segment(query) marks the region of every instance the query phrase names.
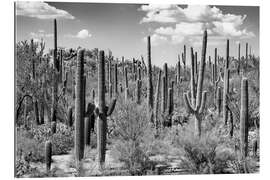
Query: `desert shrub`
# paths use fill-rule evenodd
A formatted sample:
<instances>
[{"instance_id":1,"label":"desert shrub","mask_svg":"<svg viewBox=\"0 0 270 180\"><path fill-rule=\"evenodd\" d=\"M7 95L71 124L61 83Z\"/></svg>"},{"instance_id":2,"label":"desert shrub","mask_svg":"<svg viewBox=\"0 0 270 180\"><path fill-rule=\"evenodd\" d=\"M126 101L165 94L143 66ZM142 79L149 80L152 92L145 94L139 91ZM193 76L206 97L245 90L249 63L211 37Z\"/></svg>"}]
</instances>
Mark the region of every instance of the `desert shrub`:
<instances>
[{"instance_id":1,"label":"desert shrub","mask_svg":"<svg viewBox=\"0 0 270 180\"><path fill-rule=\"evenodd\" d=\"M69 128L63 124L62 123L58 123L56 133L51 135L51 130L49 129L51 128L46 125L41 125L33 128L29 131L28 131L24 129L18 129L17 132L17 140L16 138L17 144L17 156L19 151L23 156L29 159L29 161L34 162L44 162L44 144L46 140L51 139L52 143L52 154L55 155L65 154L69 152L72 148L74 146L74 142L73 129Z\"/></svg>"},{"instance_id":2,"label":"desert shrub","mask_svg":"<svg viewBox=\"0 0 270 180\"><path fill-rule=\"evenodd\" d=\"M146 169L150 168L151 164L149 157L150 152L149 151L150 147L149 146L152 135L153 138L153 131L149 124L149 119L147 118L147 114L146 109L144 104L139 106L134 102L128 101L126 102L119 102L122 104L118 108L118 112L115 118L116 128L114 131L114 138L115 140L112 152L114 156L118 160L125 163L126 167L129 171L130 174L135 175L140 175L144 173Z\"/></svg>"}]
</instances>

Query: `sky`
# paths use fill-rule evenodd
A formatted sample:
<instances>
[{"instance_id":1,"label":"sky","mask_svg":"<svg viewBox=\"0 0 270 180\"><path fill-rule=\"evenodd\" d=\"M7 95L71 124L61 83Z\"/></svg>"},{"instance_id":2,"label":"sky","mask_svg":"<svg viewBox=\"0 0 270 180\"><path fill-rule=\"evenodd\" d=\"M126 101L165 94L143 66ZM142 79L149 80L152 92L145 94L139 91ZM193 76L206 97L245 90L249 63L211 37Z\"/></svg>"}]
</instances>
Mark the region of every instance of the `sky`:
<instances>
[{"instance_id":1,"label":"sky","mask_svg":"<svg viewBox=\"0 0 270 180\"><path fill-rule=\"evenodd\" d=\"M58 46L68 48L76 48L79 46L89 49L97 48L106 52L110 49L114 57L139 58L143 55L146 59L146 37L151 35L152 55L152 63L158 66L162 66L166 61L169 66L174 66L178 61L177 56L183 52L183 45L187 46L187 62L189 65L190 57L190 47L193 47L200 57L203 30L207 29L208 35L207 52L207 56L214 56L214 48L217 48L219 56L225 56L226 39L230 39L230 56L237 56L238 43L241 43L241 55L245 55L245 43L247 42L251 47L251 53L259 57L259 7L255 6L221 6L209 5L143 4L78 3L64 2L27 2L21 1L16 3L16 42L33 39L36 41L45 40L47 50L53 48L53 19L57 18L58 38Z\"/></svg>"}]
</instances>

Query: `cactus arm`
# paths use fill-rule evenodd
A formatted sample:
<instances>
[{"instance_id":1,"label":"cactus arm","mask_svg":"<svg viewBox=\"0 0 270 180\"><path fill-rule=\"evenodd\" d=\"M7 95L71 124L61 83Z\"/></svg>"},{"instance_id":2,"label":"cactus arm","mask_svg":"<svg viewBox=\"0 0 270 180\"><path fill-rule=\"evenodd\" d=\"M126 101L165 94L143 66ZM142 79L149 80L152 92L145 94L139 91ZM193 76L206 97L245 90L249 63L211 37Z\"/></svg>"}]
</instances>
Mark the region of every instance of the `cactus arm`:
<instances>
[{"instance_id":1,"label":"cactus arm","mask_svg":"<svg viewBox=\"0 0 270 180\"><path fill-rule=\"evenodd\" d=\"M93 113L95 109L95 105L92 103L88 103L87 108L87 110L85 114L85 117L88 117L93 114Z\"/></svg>"},{"instance_id":2,"label":"cactus arm","mask_svg":"<svg viewBox=\"0 0 270 180\"><path fill-rule=\"evenodd\" d=\"M110 116L113 112L115 108L116 104L116 101L118 100L114 99L113 100L110 104L108 108L108 110L106 114L108 116Z\"/></svg>"},{"instance_id":3,"label":"cactus arm","mask_svg":"<svg viewBox=\"0 0 270 180\"><path fill-rule=\"evenodd\" d=\"M184 100L186 107L188 113L192 113L193 115L194 111L194 110L191 105L188 97L188 93L184 93Z\"/></svg>"},{"instance_id":4,"label":"cactus arm","mask_svg":"<svg viewBox=\"0 0 270 180\"><path fill-rule=\"evenodd\" d=\"M202 54L200 66L199 76L197 84L197 88L196 103L196 110L198 111L201 105L201 103L202 97L201 99L202 94L203 82L204 78L205 62L206 56L207 40L207 32L205 29L203 37L202 51Z\"/></svg>"},{"instance_id":5,"label":"cactus arm","mask_svg":"<svg viewBox=\"0 0 270 180\"><path fill-rule=\"evenodd\" d=\"M194 58L193 49L191 46L191 72L190 70L191 78L190 82L191 94L191 100L192 106L194 106L195 108L196 102L195 87L195 82L194 67Z\"/></svg>"}]
</instances>

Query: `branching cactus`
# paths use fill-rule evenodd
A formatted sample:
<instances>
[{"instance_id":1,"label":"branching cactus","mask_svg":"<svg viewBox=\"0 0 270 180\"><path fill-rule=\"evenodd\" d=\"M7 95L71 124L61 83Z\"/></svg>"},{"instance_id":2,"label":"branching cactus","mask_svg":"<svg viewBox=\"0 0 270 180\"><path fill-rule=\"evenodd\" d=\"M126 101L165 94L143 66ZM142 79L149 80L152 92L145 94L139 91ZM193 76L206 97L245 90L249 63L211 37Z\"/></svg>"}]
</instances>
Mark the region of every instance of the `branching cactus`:
<instances>
[{"instance_id":1,"label":"branching cactus","mask_svg":"<svg viewBox=\"0 0 270 180\"><path fill-rule=\"evenodd\" d=\"M107 128L107 116L111 115L115 107L116 102L116 98L111 102L110 107L106 106L105 97L105 68L104 51L100 51L99 53L99 57L98 78L98 107L96 107L95 112L96 116L98 117L97 120L97 142L98 160L99 168L103 168L103 166L105 162L106 142Z\"/></svg>"},{"instance_id":2,"label":"branching cactus","mask_svg":"<svg viewBox=\"0 0 270 180\"><path fill-rule=\"evenodd\" d=\"M45 144L45 157L46 169L47 173L50 171L51 167L52 157L51 159L52 153L52 145L51 141L46 141Z\"/></svg>"},{"instance_id":3,"label":"branching cactus","mask_svg":"<svg viewBox=\"0 0 270 180\"><path fill-rule=\"evenodd\" d=\"M207 92L206 91L202 92L203 86L204 75L205 67L205 59L207 43L207 32L205 29L203 37L202 51L202 54L200 66L199 75L198 79L196 97L196 101L194 99L193 102L193 103L191 101L189 97L188 98L188 93L184 93L184 99L186 106L188 112L194 115L195 115L195 135L199 136L200 138L201 132L201 123L202 117L206 102L207 94ZM194 104L194 100L196 104ZM194 88L193 90L190 91L194 91Z\"/></svg>"},{"instance_id":4,"label":"branching cactus","mask_svg":"<svg viewBox=\"0 0 270 180\"><path fill-rule=\"evenodd\" d=\"M148 71L147 69L148 75L148 81L147 94L148 104L147 102L148 106L148 112L150 113L152 111L153 107L153 90L152 73L151 56L151 43L150 36L148 36L147 41L147 50L148 66Z\"/></svg>"},{"instance_id":5,"label":"branching cactus","mask_svg":"<svg viewBox=\"0 0 270 180\"><path fill-rule=\"evenodd\" d=\"M80 49L77 54L77 68L76 77L75 98L75 152L76 166L78 166L80 160L83 158L84 154L84 110L85 112L84 103L83 85L84 70L84 50Z\"/></svg>"},{"instance_id":6,"label":"branching cactus","mask_svg":"<svg viewBox=\"0 0 270 180\"><path fill-rule=\"evenodd\" d=\"M177 84L180 84L181 73L180 75L181 71L181 66L180 59L178 59L177 66L177 82L176 80ZM179 57L179 56L178 55L178 57Z\"/></svg>"},{"instance_id":7,"label":"branching cactus","mask_svg":"<svg viewBox=\"0 0 270 180\"><path fill-rule=\"evenodd\" d=\"M159 105L159 101L160 91L161 75L162 71L160 69L158 76L157 84L156 86L155 99L154 114L154 120L156 131L159 127L158 117Z\"/></svg>"},{"instance_id":8,"label":"branching cactus","mask_svg":"<svg viewBox=\"0 0 270 180\"><path fill-rule=\"evenodd\" d=\"M242 158L243 158L247 157L248 153L248 110L249 112L248 105L249 100L248 95L249 97L248 88L248 80L245 78L242 79L241 88L241 101L240 118L240 149Z\"/></svg>"}]
</instances>

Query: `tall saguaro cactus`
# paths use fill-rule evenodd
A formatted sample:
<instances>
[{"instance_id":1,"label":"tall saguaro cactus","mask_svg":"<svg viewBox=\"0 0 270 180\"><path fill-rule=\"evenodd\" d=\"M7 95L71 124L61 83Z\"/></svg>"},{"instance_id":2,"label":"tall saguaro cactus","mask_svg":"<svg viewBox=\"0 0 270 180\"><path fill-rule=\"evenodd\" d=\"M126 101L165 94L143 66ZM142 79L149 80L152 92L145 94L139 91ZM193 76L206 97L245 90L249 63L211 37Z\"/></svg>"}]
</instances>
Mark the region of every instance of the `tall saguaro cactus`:
<instances>
[{"instance_id":1,"label":"tall saguaro cactus","mask_svg":"<svg viewBox=\"0 0 270 180\"><path fill-rule=\"evenodd\" d=\"M161 75L162 71L160 69L158 76L158 78L156 87L155 98L154 113L154 118L155 128L158 129L159 125L158 119L159 101L160 91Z\"/></svg>"},{"instance_id":2,"label":"tall saguaro cactus","mask_svg":"<svg viewBox=\"0 0 270 180\"><path fill-rule=\"evenodd\" d=\"M148 71L147 69L148 75L148 81L147 94L148 104L147 102L148 106L148 112L152 111L153 107L153 88L152 77L152 73L151 56L151 41L150 36L148 36L147 41L147 50L148 66Z\"/></svg>"},{"instance_id":3,"label":"tall saguaro cactus","mask_svg":"<svg viewBox=\"0 0 270 180\"><path fill-rule=\"evenodd\" d=\"M77 54L77 70L76 74L75 99L75 157L77 165L78 165L79 161L83 158L84 154L84 110L85 112L84 103L83 85L84 65L84 50L80 49Z\"/></svg>"},{"instance_id":4,"label":"tall saguaro cactus","mask_svg":"<svg viewBox=\"0 0 270 180\"><path fill-rule=\"evenodd\" d=\"M240 49L241 51L240 47L241 49L241 45L239 42L238 47L238 65L237 72L239 76L240 72L240 67L241 69L240 65L241 67L241 61L240 63L241 59Z\"/></svg>"},{"instance_id":5,"label":"tall saguaro cactus","mask_svg":"<svg viewBox=\"0 0 270 180\"><path fill-rule=\"evenodd\" d=\"M229 40L227 40L226 52L226 56L224 73L224 78L223 83L224 81L223 92L223 120L225 124L226 126L227 124L228 115L227 104L227 100L228 102L227 98L229 91L229 77L230 73L229 66Z\"/></svg>"},{"instance_id":6,"label":"tall saguaro cactus","mask_svg":"<svg viewBox=\"0 0 270 180\"><path fill-rule=\"evenodd\" d=\"M247 156L248 154L248 104L249 100L248 96L248 80L245 78L242 79L241 88L241 101L240 118L240 148L241 154L243 158Z\"/></svg>"},{"instance_id":7,"label":"tall saguaro cactus","mask_svg":"<svg viewBox=\"0 0 270 180\"><path fill-rule=\"evenodd\" d=\"M45 144L45 159L46 167L46 171L49 172L51 168L51 164L52 160L51 158L52 154L52 145L51 141L46 141Z\"/></svg>"},{"instance_id":8,"label":"tall saguaro cactus","mask_svg":"<svg viewBox=\"0 0 270 180\"><path fill-rule=\"evenodd\" d=\"M118 95L118 71L117 66L118 68L117 63L115 63L114 68L114 83L115 97Z\"/></svg>"},{"instance_id":9,"label":"tall saguaro cactus","mask_svg":"<svg viewBox=\"0 0 270 180\"><path fill-rule=\"evenodd\" d=\"M205 63L207 43L207 31L205 30L203 35L202 52L199 74L197 85L196 96L196 104L192 104L188 96L188 93L184 93L184 99L187 109L188 112L194 114L195 116L195 135L199 136L200 138L201 132L201 126L202 114L204 110L206 102L207 93L206 91L202 92L203 86L204 75L205 67ZM193 90L190 91L194 91L194 88ZM194 69L194 67L191 68Z\"/></svg>"},{"instance_id":10,"label":"tall saguaro cactus","mask_svg":"<svg viewBox=\"0 0 270 180\"><path fill-rule=\"evenodd\" d=\"M53 69L53 85L52 100L51 115L50 120L51 122L53 118L56 113L57 106L57 102L58 86L58 79L59 65L57 57L57 23L55 18L54 20L54 40L53 63L54 64Z\"/></svg>"},{"instance_id":11,"label":"tall saguaro cactus","mask_svg":"<svg viewBox=\"0 0 270 180\"><path fill-rule=\"evenodd\" d=\"M165 100L164 104L165 102L165 107L163 108L167 109L168 104L167 106L168 96L168 85L169 87L168 78L168 68L167 63L164 63L164 75L165 79L164 90L166 90L162 93L164 93Z\"/></svg>"},{"instance_id":12,"label":"tall saguaro cactus","mask_svg":"<svg viewBox=\"0 0 270 180\"><path fill-rule=\"evenodd\" d=\"M107 128L107 116L111 115L115 107L116 102L115 98L111 103L109 107L106 106L105 97L105 65L104 52L102 49L99 53L98 77L98 107L96 107L95 113L98 118L97 119L97 143L98 159L97 157L99 168L103 168L103 166L105 162L106 142Z\"/></svg>"}]
</instances>

